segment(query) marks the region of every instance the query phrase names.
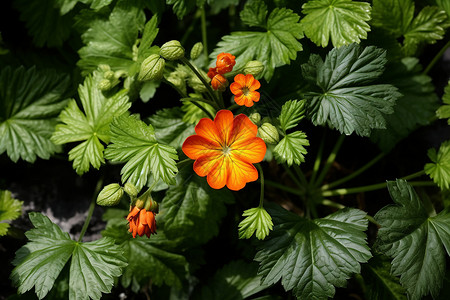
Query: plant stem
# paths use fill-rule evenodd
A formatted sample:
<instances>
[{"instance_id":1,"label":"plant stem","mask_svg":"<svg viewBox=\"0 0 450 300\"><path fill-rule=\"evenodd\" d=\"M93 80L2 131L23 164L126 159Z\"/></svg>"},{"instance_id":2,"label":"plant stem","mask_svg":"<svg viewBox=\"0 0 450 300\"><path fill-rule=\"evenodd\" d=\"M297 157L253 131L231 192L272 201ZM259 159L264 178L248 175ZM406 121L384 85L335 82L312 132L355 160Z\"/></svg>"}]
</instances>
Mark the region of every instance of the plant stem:
<instances>
[{"instance_id":1,"label":"plant stem","mask_svg":"<svg viewBox=\"0 0 450 300\"><path fill-rule=\"evenodd\" d=\"M327 197L334 196L351 194L363 192L371 191L384 188L386 187L386 182L382 182L382 183L352 188L345 188L333 190L323 191L322 194L323 197ZM434 182L430 181L420 181L416 182L410 182L408 183L412 186L435 186Z\"/></svg>"},{"instance_id":2,"label":"plant stem","mask_svg":"<svg viewBox=\"0 0 450 300\"><path fill-rule=\"evenodd\" d=\"M303 193L297 189L286 186L281 184L277 182L271 181L266 179L265 182L265 184L269 185L284 191L289 192L296 195L301 196L303 195Z\"/></svg>"},{"instance_id":3,"label":"plant stem","mask_svg":"<svg viewBox=\"0 0 450 300\"><path fill-rule=\"evenodd\" d=\"M306 177L298 165L294 164L293 163L294 169L301 182L305 187L306 185L307 187L308 183L306 179Z\"/></svg>"},{"instance_id":4,"label":"plant stem","mask_svg":"<svg viewBox=\"0 0 450 300\"><path fill-rule=\"evenodd\" d=\"M368 169L386 155L386 153L382 152L370 161L360 168L349 175L329 184L323 185L321 189L323 190L327 190L334 187L346 182L356 177Z\"/></svg>"},{"instance_id":5,"label":"plant stem","mask_svg":"<svg viewBox=\"0 0 450 300\"><path fill-rule=\"evenodd\" d=\"M401 179L408 180L421 176L425 174L425 171L423 170L421 170L417 172L401 178Z\"/></svg>"},{"instance_id":6,"label":"plant stem","mask_svg":"<svg viewBox=\"0 0 450 300\"><path fill-rule=\"evenodd\" d=\"M189 158L188 158L186 159L185 159L181 161L177 162L176 167L177 165L178 170L179 169L183 167L189 163L193 161Z\"/></svg>"},{"instance_id":7,"label":"plant stem","mask_svg":"<svg viewBox=\"0 0 450 300\"><path fill-rule=\"evenodd\" d=\"M214 120L214 116L205 108L196 101L191 100L190 102L202 110L210 119Z\"/></svg>"},{"instance_id":8,"label":"plant stem","mask_svg":"<svg viewBox=\"0 0 450 300\"><path fill-rule=\"evenodd\" d=\"M86 232L93 214L98 194L100 191L103 184L103 178L100 178L97 183L95 190L88 209L88 213L80 233L80 235L77 242L81 242Z\"/></svg>"},{"instance_id":9,"label":"plant stem","mask_svg":"<svg viewBox=\"0 0 450 300\"><path fill-rule=\"evenodd\" d=\"M286 172L294 182L299 188L300 190L304 190L304 186L297 178L289 168L287 165L283 164L283 166Z\"/></svg>"},{"instance_id":10,"label":"plant stem","mask_svg":"<svg viewBox=\"0 0 450 300\"><path fill-rule=\"evenodd\" d=\"M218 101L218 100L211 86L207 83L205 79L198 71L190 62L186 57L182 57L180 60L192 70L196 76L200 79L207 89L208 93L212 100L216 102L219 106L221 105ZM220 107L224 107L223 105Z\"/></svg>"},{"instance_id":11,"label":"plant stem","mask_svg":"<svg viewBox=\"0 0 450 300\"><path fill-rule=\"evenodd\" d=\"M340 135L333 148L329 156L328 157L326 162L316 181L313 183L314 187L317 187L322 183L332 164L334 162L338 152L345 138L345 135Z\"/></svg>"},{"instance_id":12,"label":"plant stem","mask_svg":"<svg viewBox=\"0 0 450 300\"><path fill-rule=\"evenodd\" d=\"M423 72L423 74L428 74L428 73L434 66L444 53L450 46L450 41L448 41L435 56L425 69Z\"/></svg>"},{"instance_id":13,"label":"plant stem","mask_svg":"<svg viewBox=\"0 0 450 300\"><path fill-rule=\"evenodd\" d=\"M192 22L189 26L185 31L180 41L181 44L184 45L188 39L190 35L194 29L194 26L195 28L197 22L200 15L201 14L197 11Z\"/></svg>"},{"instance_id":14,"label":"plant stem","mask_svg":"<svg viewBox=\"0 0 450 300\"><path fill-rule=\"evenodd\" d=\"M346 207L345 205L326 199L324 199L319 203L326 206L334 207L340 209L342 209Z\"/></svg>"},{"instance_id":15,"label":"plant stem","mask_svg":"<svg viewBox=\"0 0 450 300\"><path fill-rule=\"evenodd\" d=\"M310 184L313 184L317 175L320 165L322 158L323 149L324 147L326 131L322 137L321 141L317 154L314 164L311 177L310 180Z\"/></svg>"},{"instance_id":16,"label":"plant stem","mask_svg":"<svg viewBox=\"0 0 450 300\"><path fill-rule=\"evenodd\" d=\"M261 183L260 198L259 207L261 208L263 207L264 195L264 183L265 185L263 170L260 164L256 164L257 169L258 168L260 175L260 185Z\"/></svg>"},{"instance_id":17,"label":"plant stem","mask_svg":"<svg viewBox=\"0 0 450 300\"><path fill-rule=\"evenodd\" d=\"M207 38L206 19L205 10L203 4L200 9L201 13L201 28L202 36L203 50L205 57L206 65L208 65L208 47Z\"/></svg>"},{"instance_id":18,"label":"plant stem","mask_svg":"<svg viewBox=\"0 0 450 300\"><path fill-rule=\"evenodd\" d=\"M367 214L365 217L367 220L368 218L368 221L377 226L380 227L380 224L376 222L376 220L371 216Z\"/></svg>"},{"instance_id":19,"label":"plant stem","mask_svg":"<svg viewBox=\"0 0 450 300\"><path fill-rule=\"evenodd\" d=\"M240 107L238 104L233 104L231 105L225 109L229 110L233 110L236 109Z\"/></svg>"}]
</instances>

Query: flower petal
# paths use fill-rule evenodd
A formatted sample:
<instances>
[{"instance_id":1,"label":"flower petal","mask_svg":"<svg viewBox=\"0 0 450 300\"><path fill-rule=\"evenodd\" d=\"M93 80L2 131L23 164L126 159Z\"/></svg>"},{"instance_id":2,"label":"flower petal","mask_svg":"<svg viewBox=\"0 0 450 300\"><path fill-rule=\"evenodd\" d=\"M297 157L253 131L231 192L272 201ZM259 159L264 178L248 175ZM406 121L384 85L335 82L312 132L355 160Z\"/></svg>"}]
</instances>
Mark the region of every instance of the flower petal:
<instances>
[{"instance_id":1,"label":"flower petal","mask_svg":"<svg viewBox=\"0 0 450 300\"><path fill-rule=\"evenodd\" d=\"M233 125L233 129L230 135L230 142L228 145L233 148L235 148L233 144L237 141L242 140L246 140L257 136L257 127L246 115L242 114L240 114L234 118Z\"/></svg>"},{"instance_id":2,"label":"flower petal","mask_svg":"<svg viewBox=\"0 0 450 300\"><path fill-rule=\"evenodd\" d=\"M216 142L198 135L192 135L187 138L184 142L182 146L182 150L188 157L192 159L196 159L202 156L207 156L212 154L218 151L221 151L222 148L219 143Z\"/></svg>"},{"instance_id":3,"label":"flower petal","mask_svg":"<svg viewBox=\"0 0 450 300\"><path fill-rule=\"evenodd\" d=\"M263 160L266 153L266 144L261 138L257 137L246 139L241 139L235 142L233 145L231 153L232 158L250 163L257 163Z\"/></svg>"},{"instance_id":4,"label":"flower petal","mask_svg":"<svg viewBox=\"0 0 450 300\"><path fill-rule=\"evenodd\" d=\"M260 82L258 80L254 79L250 84L249 86L248 84L248 87L250 91L254 91L260 88L261 86Z\"/></svg>"},{"instance_id":5,"label":"flower petal","mask_svg":"<svg viewBox=\"0 0 450 300\"><path fill-rule=\"evenodd\" d=\"M246 78L244 74L237 74L234 78L234 82L237 82L241 87L245 86L245 84Z\"/></svg>"},{"instance_id":6,"label":"flower petal","mask_svg":"<svg viewBox=\"0 0 450 300\"><path fill-rule=\"evenodd\" d=\"M253 83L255 80L252 74L247 74L248 75L245 75L244 84L247 88L251 88L250 87Z\"/></svg>"},{"instance_id":7,"label":"flower petal","mask_svg":"<svg viewBox=\"0 0 450 300\"><path fill-rule=\"evenodd\" d=\"M234 117L232 112L228 110L220 110L216 115L215 120L214 118L214 123L219 133L220 133L221 141L223 141L222 145L228 145L228 141L230 140L230 134L233 129L233 123Z\"/></svg>"},{"instance_id":8,"label":"flower petal","mask_svg":"<svg viewBox=\"0 0 450 300\"><path fill-rule=\"evenodd\" d=\"M228 159L229 162L227 167L228 171L228 175L226 184L229 189L236 191L241 189L245 187L246 183L249 182L256 181L258 178L258 172L255 167L251 164L237 159Z\"/></svg>"},{"instance_id":9,"label":"flower petal","mask_svg":"<svg viewBox=\"0 0 450 300\"><path fill-rule=\"evenodd\" d=\"M244 105L246 97L246 95L245 97L242 93L241 95L237 96L234 97L234 101L237 102L235 103L241 106Z\"/></svg>"},{"instance_id":10,"label":"flower petal","mask_svg":"<svg viewBox=\"0 0 450 300\"><path fill-rule=\"evenodd\" d=\"M238 96L243 94L242 89L242 87L238 82L234 82L230 84L230 90L234 95Z\"/></svg>"},{"instance_id":11,"label":"flower petal","mask_svg":"<svg viewBox=\"0 0 450 300\"><path fill-rule=\"evenodd\" d=\"M207 176L207 181L210 186L215 189L219 189L223 188L226 184L229 172L227 161L227 160L223 155L222 158L216 161L217 163L210 171Z\"/></svg>"},{"instance_id":12,"label":"flower petal","mask_svg":"<svg viewBox=\"0 0 450 300\"><path fill-rule=\"evenodd\" d=\"M220 133L217 128L213 120L212 120L208 118L202 118L195 127L195 131L198 135L207 139L211 141L213 141L219 144L223 143L223 141L221 138Z\"/></svg>"},{"instance_id":13,"label":"flower petal","mask_svg":"<svg viewBox=\"0 0 450 300\"><path fill-rule=\"evenodd\" d=\"M249 98L252 100L250 101L257 102L260 100L260 93L255 91L249 93Z\"/></svg>"},{"instance_id":14,"label":"flower petal","mask_svg":"<svg viewBox=\"0 0 450 300\"><path fill-rule=\"evenodd\" d=\"M202 177L206 176L216 168L216 165L218 165L222 164L223 157L223 153L218 151L216 153L199 157L194 163L193 168L196 174Z\"/></svg>"}]
</instances>

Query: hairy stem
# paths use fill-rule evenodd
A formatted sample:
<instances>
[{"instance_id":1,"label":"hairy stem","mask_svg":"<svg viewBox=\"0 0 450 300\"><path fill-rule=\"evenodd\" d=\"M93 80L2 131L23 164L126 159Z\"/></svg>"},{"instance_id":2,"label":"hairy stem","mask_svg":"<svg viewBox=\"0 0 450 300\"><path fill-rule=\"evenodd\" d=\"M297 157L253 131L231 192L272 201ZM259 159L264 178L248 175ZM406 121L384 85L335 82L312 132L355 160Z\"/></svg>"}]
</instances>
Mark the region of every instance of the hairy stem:
<instances>
[{"instance_id":1,"label":"hairy stem","mask_svg":"<svg viewBox=\"0 0 450 300\"><path fill-rule=\"evenodd\" d=\"M263 170L260 164L256 164L257 169L258 168L260 175L260 186L261 184L260 193L260 198L259 207L261 208L263 207L264 197L264 186L265 182L264 177Z\"/></svg>"},{"instance_id":2,"label":"hairy stem","mask_svg":"<svg viewBox=\"0 0 450 300\"><path fill-rule=\"evenodd\" d=\"M328 157L326 162L316 181L313 183L314 187L318 187L323 181L331 166L335 160L335 159L340 148L345 138L345 135L340 135L333 148L329 156Z\"/></svg>"},{"instance_id":3,"label":"hairy stem","mask_svg":"<svg viewBox=\"0 0 450 300\"><path fill-rule=\"evenodd\" d=\"M310 184L313 184L317 175L320 165L322 159L322 155L324 147L325 142L326 132L324 132L321 141L317 154L314 164L311 177L310 180Z\"/></svg>"},{"instance_id":4,"label":"hairy stem","mask_svg":"<svg viewBox=\"0 0 450 300\"><path fill-rule=\"evenodd\" d=\"M97 183L94 193L89 206L88 213L80 233L80 235L77 242L81 242L86 232L93 214L95 207L97 197L102 187L103 183L103 178L100 178Z\"/></svg>"}]
</instances>

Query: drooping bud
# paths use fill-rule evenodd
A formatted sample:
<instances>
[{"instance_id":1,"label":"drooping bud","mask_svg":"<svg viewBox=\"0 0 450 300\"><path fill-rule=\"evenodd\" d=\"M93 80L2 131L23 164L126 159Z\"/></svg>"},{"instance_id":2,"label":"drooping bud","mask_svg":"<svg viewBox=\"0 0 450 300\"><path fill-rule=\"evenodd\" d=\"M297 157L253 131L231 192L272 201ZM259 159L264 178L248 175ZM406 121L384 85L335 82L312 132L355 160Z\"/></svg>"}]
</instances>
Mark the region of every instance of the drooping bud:
<instances>
[{"instance_id":1,"label":"drooping bud","mask_svg":"<svg viewBox=\"0 0 450 300\"><path fill-rule=\"evenodd\" d=\"M124 186L124 191L131 197L136 197L138 195L138 191L135 185L129 182L126 182Z\"/></svg>"},{"instance_id":2,"label":"drooping bud","mask_svg":"<svg viewBox=\"0 0 450 300\"><path fill-rule=\"evenodd\" d=\"M227 80L224 76L220 74L216 74L212 79L211 81L211 85L214 90L224 91L228 85L228 81Z\"/></svg>"},{"instance_id":3,"label":"drooping bud","mask_svg":"<svg viewBox=\"0 0 450 300\"><path fill-rule=\"evenodd\" d=\"M157 54L152 54L143 61L141 65L140 71L138 76L138 80L142 81L157 80L161 79L163 75L165 63L165 60L162 58Z\"/></svg>"},{"instance_id":4,"label":"drooping bud","mask_svg":"<svg viewBox=\"0 0 450 300\"><path fill-rule=\"evenodd\" d=\"M180 42L176 40L172 40L172 41L167 42L161 46L160 53L160 55L164 58L168 60L175 60L180 59L185 56L184 55L185 51L183 47L181 46Z\"/></svg>"},{"instance_id":5,"label":"drooping bud","mask_svg":"<svg viewBox=\"0 0 450 300\"><path fill-rule=\"evenodd\" d=\"M235 57L229 53L221 53L217 56L216 65L216 69L217 73L221 74L225 74L226 73L231 72L235 64L236 64Z\"/></svg>"},{"instance_id":6,"label":"drooping bud","mask_svg":"<svg viewBox=\"0 0 450 300\"><path fill-rule=\"evenodd\" d=\"M246 63L243 70L245 74L250 74L254 76L255 77L259 75L263 72L265 67L264 66L262 62L255 60L254 61L250 61Z\"/></svg>"},{"instance_id":7,"label":"drooping bud","mask_svg":"<svg viewBox=\"0 0 450 300\"><path fill-rule=\"evenodd\" d=\"M250 120L256 125L258 125L260 123L261 119L261 115L259 113L255 112L256 113L252 113L249 117Z\"/></svg>"},{"instance_id":8,"label":"drooping bud","mask_svg":"<svg viewBox=\"0 0 450 300\"><path fill-rule=\"evenodd\" d=\"M196 59L202 54L203 48L203 44L201 42L197 42L192 48L190 54L191 59L195 60Z\"/></svg>"},{"instance_id":9,"label":"drooping bud","mask_svg":"<svg viewBox=\"0 0 450 300\"><path fill-rule=\"evenodd\" d=\"M99 194L96 201L98 205L105 206L113 206L118 204L124 192L122 187L118 184L114 183L115 184L110 184L104 187Z\"/></svg>"},{"instance_id":10,"label":"drooping bud","mask_svg":"<svg viewBox=\"0 0 450 300\"><path fill-rule=\"evenodd\" d=\"M277 144L279 141L279 134L275 126L269 123L263 123L258 129L258 136L262 138L266 143L271 144Z\"/></svg>"}]
</instances>

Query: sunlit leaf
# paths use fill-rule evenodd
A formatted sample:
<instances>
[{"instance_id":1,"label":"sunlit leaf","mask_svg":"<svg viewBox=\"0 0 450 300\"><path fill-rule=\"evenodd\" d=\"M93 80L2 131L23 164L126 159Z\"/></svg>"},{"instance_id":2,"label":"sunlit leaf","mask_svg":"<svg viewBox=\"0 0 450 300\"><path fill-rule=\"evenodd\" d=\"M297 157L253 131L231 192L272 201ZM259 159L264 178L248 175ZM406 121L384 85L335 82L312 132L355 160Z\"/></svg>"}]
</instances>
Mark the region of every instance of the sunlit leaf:
<instances>
[{"instance_id":1,"label":"sunlit leaf","mask_svg":"<svg viewBox=\"0 0 450 300\"><path fill-rule=\"evenodd\" d=\"M15 199L11 197L11 192L6 190L0 190L0 236L6 235L9 228L9 224L3 221L11 221L17 219L21 215L22 207L23 202Z\"/></svg>"},{"instance_id":2,"label":"sunlit leaf","mask_svg":"<svg viewBox=\"0 0 450 300\"><path fill-rule=\"evenodd\" d=\"M273 227L272 219L266 210L262 207L258 207L254 208L251 208L244 211L242 216L245 217L239 224L239 236L242 240L244 238L248 239L256 232L256 236L259 240L263 240L267 236L268 236Z\"/></svg>"},{"instance_id":3,"label":"sunlit leaf","mask_svg":"<svg viewBox=\"0 0 450 300\"><path fill-rule=\"evenodd\" d=\"M443 106L442 104L441 108L440 106L436 112L437 117L441 119L448 119L447 121L450 126L450 79L444 90L444 94L442 97Z\"/></svg>"},{"instance_id":4,"label":"sunlit leaf","mask_svg":"<svg viewBox=\"0 0 450 300\"><path fill-rule=\"evenodd\" d=\"M438 153L434 148L428 149L428 156L432 163L427 163L424 168L425 171L441 189L449 189L450 185L450 141L446 141L441 144Z\"/></svg>"},{"instance_id":5,"label":"sunlit leaf","mask_svg":"<svg viewBox=\"0 0 450 300\"><path fill-rule=\"evenodd\" d=\"M319 46L326 47L330 39L334 47L338 47L356 42L359 43L361 39L367 38L367 32L370 31L370 26L366 23L371 19L370 15L371 7L369 3L349 0L312 0L302 5L302 13L306 15L301 22L303 26L306 36Z\"/></svg>"},{"instance_id":6,"label":"sunlit leaf","mask_svg":"<svg viewBox=\"0 0 450 300\"><path fill-rule=\"evenodd\" d=\"M276 160L280 163L286 163L289 167L294 163L298 165L305 161L304 156L308 152L303 146L309 146L309 142L307 138L306 134L301 131L297 131L288 134L283 138L279 142L273 150Z\"/></svg>"},{"instance_id":7,"label":"sunlit leaf","mask_svg":"<svg viewBox=\"0 0 450 300\"><path fill-rule=\"evenodd\" d=\"M371 256L364 231L367 230L368 223L364 211L348 208L331 214L324 218L312 220L304 219L279 207L268 209L275 225L273 231L264 241L260 242L259 250L254 259L260 262L258 274L263 275L262 284L274 284L281 279L281 283L286 291L293 290L294 295L300 299L326 299L335 295L335 287L343 287L352 273L359 273L361 269L360 263L367 262Z\"/></svg>"},{"instance_id":8,"label":"sunlit leaf","mask_svg":"<svg viewBox=\"0 0 450 300\"><path fill-rule=\"evenodd\" d=\"M293 128L298 125L299 122L304 118L306 101L302 100L301 101L295 100L288 100L283 106L279 118L281 128L285 131L289 129Z\"/></svg>"},{"instance_id":9,"label":"sunlit leaf","mask_svg":"<svg viewBox=\"0 0 450 300\"><path fill-rule=\"evenodd\" d=\"M375 219L380 225L375 246L380 251L393 259L391 273L395 276L400 276L400 283L406 289L409 299L421 299L430 292L434 299L439 293L445 273L445 250L450 256L450 213L447 209L437 215L430 217L413 188L404 180L399 179L395 181L389 181L387 185L392 199L395 204L384 207L375 215Z\"/></svg>"}]
</instances>

